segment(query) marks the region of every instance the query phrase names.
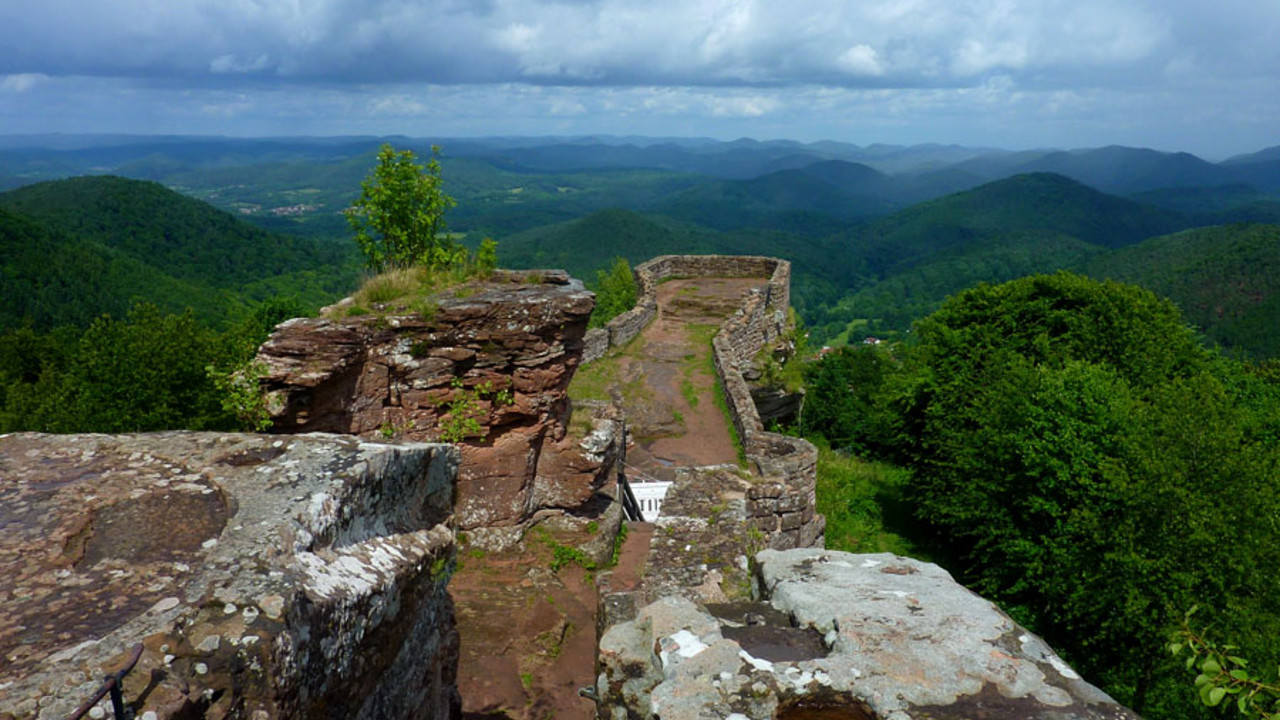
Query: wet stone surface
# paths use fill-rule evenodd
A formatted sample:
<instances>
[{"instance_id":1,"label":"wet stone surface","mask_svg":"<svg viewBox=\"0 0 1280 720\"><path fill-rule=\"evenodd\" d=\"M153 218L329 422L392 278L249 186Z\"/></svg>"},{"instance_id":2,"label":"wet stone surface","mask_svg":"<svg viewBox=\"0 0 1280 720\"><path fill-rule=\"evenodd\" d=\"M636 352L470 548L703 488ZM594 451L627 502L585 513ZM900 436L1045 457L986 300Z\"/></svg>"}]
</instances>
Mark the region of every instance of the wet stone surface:
<instances>
[{"instance_id":1,"label":"wet stone surface","mask_svg":"<svg viewBox=\"0 0 1280 720\"><path fill-rule=\"evenodd\" d=\"M706 610L721 622L721 632L724 637L735 642L753 657L775 662L812 660L828 655L828 648L824 645L822 635L810 627L797 627L787 613L783 613L767 603L742 601L735 603L710 603L705 606Z\"/></svg>"}]
</instances>

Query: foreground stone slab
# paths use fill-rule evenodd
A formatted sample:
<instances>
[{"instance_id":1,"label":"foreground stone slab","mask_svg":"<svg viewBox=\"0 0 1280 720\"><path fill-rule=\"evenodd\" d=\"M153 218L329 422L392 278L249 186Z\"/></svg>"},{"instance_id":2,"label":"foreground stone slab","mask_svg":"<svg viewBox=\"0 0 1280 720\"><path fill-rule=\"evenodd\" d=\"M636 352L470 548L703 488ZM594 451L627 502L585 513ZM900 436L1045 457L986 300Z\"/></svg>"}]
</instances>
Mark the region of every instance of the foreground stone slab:
<instances>
[{"instance_id":1,"label":"foreground stone slab","mask_svg":"<svg viewBox=\"0 0 1280 720\"><path fill-rule=\"evenodd\" d=\"M758 582L768 605L701 606L681 597L666 597L640 610L636 619L610 628L600 642L600 679L601 717L676 720L701 718L762 719L816 717L856 720L958 720L962 718L1074 720L1126 719L1139 717L1075 674L1043 641L1018 625L994 605L960 586L938 566L888 554L860 555L815 549L765 550L756 556Z\"/></svg>"},{"instance_id":2,"label":"foreground stone slab","mask_svg":"<svg viewBox=\"0 0 1280 720\"><path fill-rule=\"evenodd\" d=\"M454 562L453 533L447 528L459 455L451 445L381 445L330 435L274 436L201 433L162 433L132 436L19 434L0 436L0 659L0 717L63 718L87 699L137 642L145 646L140 662L124 682L125 699L141 718L456 718L457 639L451 603L445 587Z\"/></svg>"}]
</instances>

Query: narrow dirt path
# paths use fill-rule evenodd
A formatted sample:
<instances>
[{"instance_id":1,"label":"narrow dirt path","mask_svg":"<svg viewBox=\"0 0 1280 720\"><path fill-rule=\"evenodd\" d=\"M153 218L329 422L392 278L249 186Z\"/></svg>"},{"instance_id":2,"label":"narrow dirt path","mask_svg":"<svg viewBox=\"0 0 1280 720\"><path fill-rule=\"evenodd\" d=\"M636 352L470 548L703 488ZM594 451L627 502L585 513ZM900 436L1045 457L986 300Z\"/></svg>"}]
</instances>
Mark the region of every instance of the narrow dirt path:
<instances>
[{"instance_id":1,"label":"narrow dirt path","mask_svg":"<svg viewBox=\"0 0 1280 720\"><path fill-rule=\"evenodd\" d=\"M710 341L720 323L737 309L744 293L765 283L757 278L692 278L671 280L658 287L659 315L619 357L623 401L631 431L638 444L629 451L629 463L633 469L662 479L670 479L675 467L738 463L739 459L729 422L714 399L716 379L711 359Z\"/></svg>"},{"instance_id":2,"label":"narrow dirt path","mask_svg":"<svg viewBox=\"0 0 1280 720\"><path fill-rule=\"evenodd\" d=\"M580 687L594 684L596 594L592 575L579 566L570 563L554 571L551 551L532 540L524 552L490 554L468 549L460 553L460 568L450 582L450 593L454 599L461 635L458 683L463 702L463 720L590 720L595 717L595 704L577 694Z\"/></svg>"}]
</instances>

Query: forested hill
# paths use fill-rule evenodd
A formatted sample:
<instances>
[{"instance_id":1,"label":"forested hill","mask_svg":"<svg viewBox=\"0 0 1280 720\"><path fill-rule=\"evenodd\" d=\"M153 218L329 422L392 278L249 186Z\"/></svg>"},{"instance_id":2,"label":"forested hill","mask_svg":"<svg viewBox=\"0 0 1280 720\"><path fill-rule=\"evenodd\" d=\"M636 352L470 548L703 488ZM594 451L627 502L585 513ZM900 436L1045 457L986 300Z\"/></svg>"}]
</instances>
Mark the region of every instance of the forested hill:
<instances>
[{"instance_id":1,"label":"forested hill","mask_svg":"<svg viewBox=\"0 0 1280 720\"><path fill-rule=\"evenodd\" d=\"M1057 233L1107 248L1119 247L1187 227L1187 220L1178 214L1103 193L1064 176L1048 173L1032 173L993 182L977 188L916 205L875 222L871 236L883 263L906 260L917 254L930 254L975 240L1022 231Z\"/></svg>"},{"instance_id":2,"label":"forested hill","mask_svg":"<svg viewBox=\"0 0 1280 720\"><path fill-rule=\"evenodd\" d=\"M12 328L29 319L37 329L45 330L61 325L85 326L100 314L123 315L135 297L146 297L160 306L176 310L187 305L209 312L226 304L217 292L176 279L137 259L90 241L77 241L40 223L0 208L0 330Z\"/></svg>"},{"instance_id":3,"label":"forested hill","mask_svg":"<svg viewBox=\"0 0 1280 720\"><path fill-rule=\"evenodd\" d=\"M121 316L136 299L149 300L173 312L192 307L200 318L216 326L246 304L276 295L294 295L305 305L319 305L350 288L357 270L350 244L309 240L270 233L250 225L229 214L153 183L108 176L89 176L32 185L0 195L0 282L4 304L0 305L0 329L12 327L29 317L40 330L63 324L82 325L103 312Z\"/></svg>"},{"instance_id":4,"label":"forested hill","mask_svg":"<svg viewBox=\"0 0 1280 720\"><path fill-rule=\"evenodd\" d=\"M1175 301L1191 323L1199 327L1211 340L1258 357L1280 357L1280 225L1237 224L1188 230L1175 234L1150 239L1138 245L1095 257L1086 266L1089 275L1142 285Z\"/></svg>"},{"instance_id":5,"label":"forested hill","mask_svg":"<svg viewBox=\"0 0 1280 720\"><path fill-rule=\"evenodd\" d=\"M80 240L96 242L132 255L176 277L202 282L218 287L234 287L251 281L307 268L340 262L347 257L348 246L307 241L262 230L203 202L176 193L159 184L110 176L86 176L28 186L0 195L0 206L43 223Z\"/></svg>"},{"instance_id":6,"label":"forested hill","mask_svg":"<svg viewBox=\"0 0 1280 720\"><path fill-rule=\"evenodd\" d=\"M626 210L614 209L597 212L576 220L548 225L506 237L501 241L500 252L504 264L514 267L552 267L565 269L577 277L590 278L595 269L607 267L614 258L623 257L635 264L658 255L674 253L707 253L715 251L717 233L707 230L682 227L668 221Z\"/></svg>"}]
</instances>

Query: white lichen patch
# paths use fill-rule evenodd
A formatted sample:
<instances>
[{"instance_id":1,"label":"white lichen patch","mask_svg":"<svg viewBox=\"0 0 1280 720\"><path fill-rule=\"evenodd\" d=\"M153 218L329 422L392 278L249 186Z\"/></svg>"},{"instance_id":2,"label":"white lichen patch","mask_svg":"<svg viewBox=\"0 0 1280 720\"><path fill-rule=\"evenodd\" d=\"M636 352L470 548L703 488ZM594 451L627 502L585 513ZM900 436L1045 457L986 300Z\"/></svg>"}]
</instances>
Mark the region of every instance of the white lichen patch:
<instances>
[{"instance_id":1,"label":"white lichen patch","mask_svg":"<svg viewBox=\"0 0 1280 720\"><path fill-rule=\"evenodd\" d=\"M174 608L180 604L179 598L175 597L166 597L157 602L150 608L149 612L156 613L165 612Z\"/></svg>"},{"instance_id":2,"label":"white lichen patch","mask_svg":"<svg viewBox=\"0 0 1280 720\"><path fill-rule=\"evenodd\" d=\"M696 656L708 648L698 637L688 630L681 630L673 635L669 638L675 643L674 651L684 658L691 658Z\"/></svg>"},{"instance_id":3,"label":"white lichen patch","mask_svg":"<svg viewBox=\"0 0 1280 720\"><path fill-rule=\"evenodd\" d=\"M754 657L745 650L740 650L739 653L740 658L758 670L766 672L773 672L774 666L772 662Z\"/></svg>"}]
</instances>

